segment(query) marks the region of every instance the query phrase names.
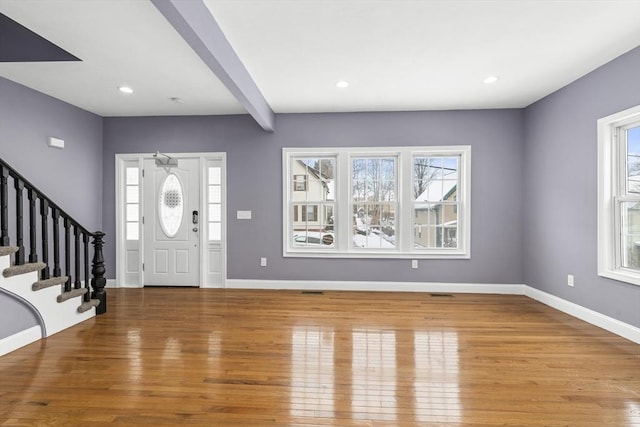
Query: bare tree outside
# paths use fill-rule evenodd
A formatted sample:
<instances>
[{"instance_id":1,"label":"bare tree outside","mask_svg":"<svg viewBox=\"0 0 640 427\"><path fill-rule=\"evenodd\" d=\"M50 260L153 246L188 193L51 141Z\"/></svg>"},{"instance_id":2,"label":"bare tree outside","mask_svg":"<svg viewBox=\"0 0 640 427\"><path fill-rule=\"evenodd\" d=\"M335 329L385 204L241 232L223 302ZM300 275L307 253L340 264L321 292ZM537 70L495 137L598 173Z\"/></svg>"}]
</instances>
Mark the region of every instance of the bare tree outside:
<instances>
[{"instance_id":1,"label":"bare tree outside","mask_svg":"<svg viewBox=\"0 0 640 427\"><path fill-rule=\"evenodd\" d=\"M396 159L384 157L353 158L352 165L352 198L354 202L353 208L354 236L360 235L369 236L362 238L355 238L358 242L354 241L354 245L368 247L389 247L394 245L393 241L395 233L395 203L397 199L396 191Z\"/></svg>"}]
</instances>

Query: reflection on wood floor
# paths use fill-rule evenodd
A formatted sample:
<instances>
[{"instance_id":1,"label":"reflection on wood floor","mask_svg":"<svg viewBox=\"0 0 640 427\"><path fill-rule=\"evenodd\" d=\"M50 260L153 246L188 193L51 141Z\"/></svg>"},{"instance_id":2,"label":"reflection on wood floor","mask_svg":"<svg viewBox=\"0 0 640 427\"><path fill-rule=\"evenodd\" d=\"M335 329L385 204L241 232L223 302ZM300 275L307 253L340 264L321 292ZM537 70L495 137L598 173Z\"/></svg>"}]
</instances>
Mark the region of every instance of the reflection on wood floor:
<instances>
[{"instance_id":1,"label":"reflection on wood floor","mask_svg":"<svg viewBox=\"0 0 640 427\"><path fill-rule=\"evenodd\" d=\"M457 294L449 297L412 293L325 292L319 295L288 291L219 290L148 288L109 290L109 313L0 358L0 425L95 426L106 424L132 425L271 426L438 426L442 425L585 426L611 426L640 425L640 346L522 296Z\"/></svg>"}]
</instances>

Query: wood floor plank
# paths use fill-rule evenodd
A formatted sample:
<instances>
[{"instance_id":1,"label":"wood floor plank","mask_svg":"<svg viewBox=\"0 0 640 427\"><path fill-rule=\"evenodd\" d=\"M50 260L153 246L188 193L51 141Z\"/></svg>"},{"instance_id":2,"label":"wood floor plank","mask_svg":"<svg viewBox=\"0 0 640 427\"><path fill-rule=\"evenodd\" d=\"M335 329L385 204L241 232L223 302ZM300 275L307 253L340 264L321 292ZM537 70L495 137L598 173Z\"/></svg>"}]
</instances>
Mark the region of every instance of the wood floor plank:
<instances>
[{"instance_id":1,"label":"wood floor plank","mask_svg":"<svg viewBox=\"0 0 640 427\"><path fill-rule=\"evenodd\" d=\"M449 298L420 293L326 292L318 294L284 291L149 288L109 290L109 312L0 358L0 426L196 425L201 426L492 426L640 426L640 346L522 296L456 294Z\"/></svg>"}]
</instances>

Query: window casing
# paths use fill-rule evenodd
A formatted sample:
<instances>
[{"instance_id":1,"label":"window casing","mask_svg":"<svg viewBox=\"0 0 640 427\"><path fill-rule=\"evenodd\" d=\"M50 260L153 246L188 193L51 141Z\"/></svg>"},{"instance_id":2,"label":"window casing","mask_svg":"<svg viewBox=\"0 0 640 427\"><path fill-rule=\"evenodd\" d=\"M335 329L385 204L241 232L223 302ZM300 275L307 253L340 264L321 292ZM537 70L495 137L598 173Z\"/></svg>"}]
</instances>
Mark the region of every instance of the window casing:
<instances>
[{"instance_id":1,"label":"window casing","mask_svg":"<svg viewBox=\"0 0 640 427\"><path fill-rule=\"evenodd\" d=\"M283 149L283 195L284 256L305 257L369 258L470 258L470 145L439 147L337 148Z\"/></svg>"},{"instance_id":2,"label":"window casing","mask_svg":"<svg viewBox=\"0 0 640 427\"><path fill-rule=\"evenodd\" d=\"M640 285L640 105L598 120L598 275L634 284Z\"/></svg>"}]
</instances>

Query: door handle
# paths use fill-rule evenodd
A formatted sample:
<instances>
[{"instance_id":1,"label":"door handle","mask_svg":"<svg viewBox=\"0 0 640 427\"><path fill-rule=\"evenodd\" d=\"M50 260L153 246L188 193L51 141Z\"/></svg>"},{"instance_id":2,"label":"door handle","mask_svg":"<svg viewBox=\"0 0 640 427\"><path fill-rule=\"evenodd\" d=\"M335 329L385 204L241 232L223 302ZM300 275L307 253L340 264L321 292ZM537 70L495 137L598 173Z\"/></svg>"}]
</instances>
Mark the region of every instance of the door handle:
<instances>
[{"instance_id":1,"label":"door handle","mask_svg":"<svg viewBox=\"0 0 640 427\"><path fill-rule=\"evenodd\" d=\"M198 227L194 227L192 230L195 232L199 231L198 230Z\"/></svg>"}]
</instances>

